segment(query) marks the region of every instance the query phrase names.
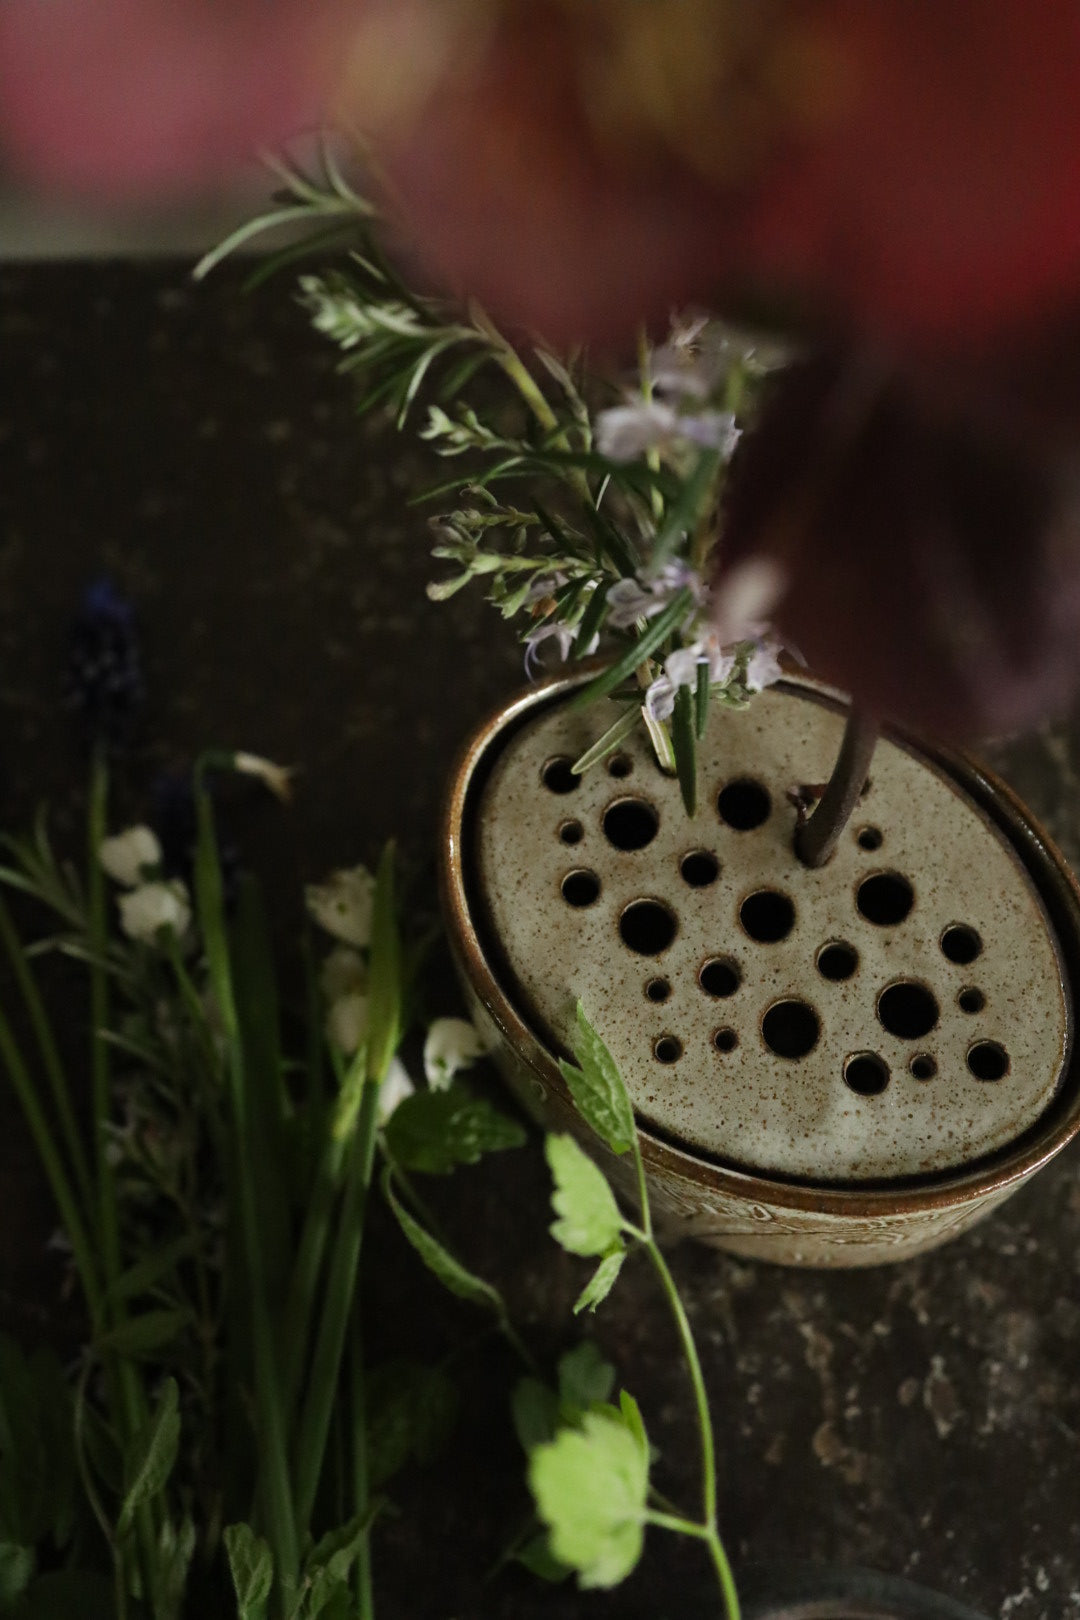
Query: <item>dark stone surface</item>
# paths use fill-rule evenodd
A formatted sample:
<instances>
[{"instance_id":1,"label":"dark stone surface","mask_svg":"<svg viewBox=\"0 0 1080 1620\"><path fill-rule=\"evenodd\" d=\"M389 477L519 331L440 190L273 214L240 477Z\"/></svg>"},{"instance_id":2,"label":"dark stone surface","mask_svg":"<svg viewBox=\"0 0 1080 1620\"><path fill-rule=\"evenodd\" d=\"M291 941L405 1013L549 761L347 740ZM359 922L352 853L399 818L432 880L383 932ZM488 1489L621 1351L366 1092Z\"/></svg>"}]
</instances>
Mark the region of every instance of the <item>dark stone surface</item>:
<instances>
[{"instance_id":1,"label":"dark stone surface","mask_svg":"<svg viewBox=\"0 0 1080 1620\"><path fill-rule=\"evenodd\" d=\"M144 633L153 712L120 796L136 812L156 772L215 742L261 751L304 768L295 808L287 817L263 802L242 807L244 845L284 900L304 877L372 855L392 831L420 865L430 854L441 790L453 752L476 719L520 680L519 650L490 610L468 596L430 605L424 516L405 504L433 470L410 438L353 418L348 390L281 284L241 299L235 274L194 289L182 267L72 266L0 270L0 331L5 381L0 413L0 777L3 826L19 829L42 797L52 801L59 837L72 838L81 814L79 755L57 706L63 631L88 578L106 568L136 601ZM740 1558L853 1562L911 1576L1004 1620L1080 1620L1080 1182L1073 1150L975 1231L925 1259L866 1272L814 1274L746 1264L686 1245L671 1258L702 1348L718 1431L725 1535ZM699 1550L652 1533L645 1563L622 1590L605 1597L541 1588L517 1571L480 1583L523 1505L520 1459L504 1417L510 1359L484 1350L466 1381L466 1419L451 1460L402 1486L403 1518L388 1523L376 1550L383 1616L676 1616L717 1611ZM440 1191L447 1218L473 1262L503 1279L524 1331L545 1359L574 1337L568 1310L583 1271L545 1237L547 1176L535 1146ZM595 1333L641 1401L660 1459L658 1481L692 1506L698 1473L687 1390L669 1324L651 1279L636 1267L596 1320ZM57 1317L43 1241L52 1223L26 1139L7 1094L0 1098L0 1319L31 1336ZM368 1287L380 1334L391 1347L416 1334L446 1346L475 1324L418 1282L391 1231L375 1225ZM1080 855L1075 730L1065 725L995 751L1000 764L1074 859Z\"/></svg>"}]
</instances>

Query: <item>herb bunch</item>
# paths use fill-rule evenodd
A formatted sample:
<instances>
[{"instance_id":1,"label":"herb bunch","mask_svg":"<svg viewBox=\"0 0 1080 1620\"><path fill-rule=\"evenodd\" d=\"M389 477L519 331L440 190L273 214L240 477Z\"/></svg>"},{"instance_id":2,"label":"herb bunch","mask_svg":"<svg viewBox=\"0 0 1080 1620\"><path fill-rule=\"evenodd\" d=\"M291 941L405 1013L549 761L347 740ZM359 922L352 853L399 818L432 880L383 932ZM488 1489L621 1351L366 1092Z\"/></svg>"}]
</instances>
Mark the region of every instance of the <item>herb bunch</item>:
<instances>
[{"instance_id":1,"label":"herb bunch","mask_svg":"<svg viewBox=\"0 0 1080 1620\"><path fill-rule=\"evenodd\" d=\"M713 702L739 708L780 673L766 620L782 585L773 566L757 563L733 572L720 600L707 584L720 534L720 503L727 466L769 363L751 345L701 316L682 319L659 349L641 339L637 377L625 385L590 374L585 354L560 357L541 341L512 342L475 302L463 309L411 289L382 249L377 210L347 184L327 147L316 179L276 163L282 187L276 209L247 224L204 259L196 274L206 274L224 255L267 229L285 225L308 233L257 269L254 281L307 254L334 254L332 269L300 277L300 298L316 329L342 350L341 371L358 379L358 411L389 410L401 428L416 419L418 432L456 471L420 499L441 505L433 519L434 556L453 570L428 588L435 601L477 583L504 619L517 623L529 674L537 673L544 643L552 643L563 660L587 658L603 646L611 661L579 694L582 705L610 694L626 711L573 767L580 772L601 759L639 725L646 727L660 767L678 775L688 813L696 807L696 752Z\"/></svg>"}]
</instances>

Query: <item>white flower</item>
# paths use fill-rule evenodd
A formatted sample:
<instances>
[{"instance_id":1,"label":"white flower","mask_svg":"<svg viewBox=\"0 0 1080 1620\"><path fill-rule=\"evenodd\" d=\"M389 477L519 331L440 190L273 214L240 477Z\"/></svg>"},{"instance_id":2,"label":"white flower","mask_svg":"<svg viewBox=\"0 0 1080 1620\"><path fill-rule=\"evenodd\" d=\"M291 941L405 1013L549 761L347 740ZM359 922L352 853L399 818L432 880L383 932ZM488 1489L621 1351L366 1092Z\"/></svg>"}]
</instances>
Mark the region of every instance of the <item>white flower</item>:
<instances>
[{"instance_id":1,"label":"white flower","mask_svg":"<svg viewBox=\"0 0 1080 1620\"><path fill-rule=\"evenodd\" d=\"M263 782L265 786L283 802L289 802L292 793L291 780L296 768L283 767L261 756L245 752L236 752L233 757L233 767L237 772L255 777Z\"/></svg>"},{"instance_id":2,"label":"white flower","mask_svg":"<svg viewBox=\"0 0 1080 1620\"><path fill-rule=\"evenodd\" d=\"M334 872L324 885L309 885L305 892L307 909L315 921L334 937L352 946L366 947L370 942L374 879L365 866Z\"/></svg>"},{"instance_id":3,"label":"white flower","mask_svg":"<svg viewBox=\"0 0 1080 1620\"><path fill-rule=\"evenodd\" d=\"M142 884L120 898L119 905L121 927L130 939L155 944L162 930L170 931L179 938L186 932L191 918L191 909L186 886L178 880L168 881L154 881Z\"/></svg>"},{"instance_id":4,"label":"white flower","mask_svg":"<svg viewBox=\"0 0 1080 1620\"><path fill-rule=\"evenodd\" d=\"M145 825L136 825L115 836L107 838L100 845L98 855L101 866L110 878L128 888L135 888L147 873L156 871L161 865L162 853L159 841L152 829Z\"/></svg>"},{"instance_id":5,"label":"white flower","mask_svg":"<svg viewBox=\"0 0 1080 1620\"><path fill-rule=\"evenodd\" d=\"M386 1075L381 1085L378 1104L378 1121L384 1126L399 1104L415 1093L415 1087L401 1061L395 1057L391 1062Z\"/></svg>"},{"instance_id":6,"label":"white flower","mask_svg":"<svg viewBox=\"0 0 1080 1620\"><path fill-rule=\"evenodd\" d=\"M643 705L650 719L656 723L670 718L674 710L676 686L667 675L661 675L655 679L646 690Z\"/></svg>"},{"instance_id":7,"label":"white flower","mask_svg":"<svg viewBox=\"0 0 1080 1620\"><path fill-rule=\"evenodd\" d=\"M786 571L778 561L761 555L738 563L727 573L712 599L712 615L717 636L724 645L761 638L768 628L768 619L787 588L788 580Z\"/></svg>"},{"instance_id":8,"label":"white flower","mask_svg":"<svg viewBox=\"0 0 1080 1620\"><path fill-rule=\"evenodd\" d=\"M745 683L748 691L759 692L780 679L783 673L778 657L780 650L779 643L766 639L758 642L748 662L745 677Z\"/></svg>"},{"instance_id":9,"label":"white flower","mask_svg":"<svg viewBox=\"0 0 1080 1620\"><path fill-rule=\"evenodd\" d=\"M558 642L560 660L565 662L576 640L576 628L567 626L554 619L549 619L528 633L525 638L525 668L528 678L534 678L538 671L538 648L546 639L553 638Z\"/></svg>"},{"instance_id":10,"label":"white flower","mask_svg":"<svg viewBox=\"0 0 1080 1620\"><path fill-rule=\"evenodd\" d=\"M651 450L663 450L681 442L719 450L725 459L731 455L740 437L734 416L730 411L705 409L693 414L679 412L671 405L656 399L643 400L599 412L596 423L596 444L600 454L616 462L628 462L639 458Z\"/></svg>"},{"instance_id":11,"label":"white flower","mask_svg":"<svg viewBox=\"0 0 1080 1620\"><path fill-rule=\"evenodd\" d=\"M663 565L654 577L620 579L612 586L607 597L607 623L614 629L631 629L639 619L648 619L663 611L677 592L686 587L690 588L696 605L701 605L706 595L699 574L687 564L677 561Z\"/></svg>"},{"instance_id":12,"label":"white flower","mask_svg":"<svg viewBox=\"0 0 1080 1620\"><path fill-rule=\"evenodd\" d=\"M470 1066L484 1054L484 1045L478 1032L470 1022L457 1018L439 1018L430 1025L425 1043L423 1057L425 1075L432 1089L446 1089L456 1073Z\"/></svg>"},{"instance_id":13,"label":"white flower","mask_svg":"<svg viewBox=\"0 0 1080 1620\"><path fill-rule=\"evenodd\" d=\"M332 1003L348 993L367 990L367 969L363 957L354 949L348 946L339 945L334 947L323 961L320 973L320 984L327 1002Z\"/></svg>"},{"instance_id":14,"label":"white flower","mask_svg":"<svg viewBox=\"0 0 1080 1620\"><path fill-rule=\"evenodd\" d=\"M368 997L359 991L351 991L335 999L329 1007L326 1020L326 1032L331 1043L347 1056L353 1056L366 1038L368 1023Z\"/></svg>"}]
</instances>

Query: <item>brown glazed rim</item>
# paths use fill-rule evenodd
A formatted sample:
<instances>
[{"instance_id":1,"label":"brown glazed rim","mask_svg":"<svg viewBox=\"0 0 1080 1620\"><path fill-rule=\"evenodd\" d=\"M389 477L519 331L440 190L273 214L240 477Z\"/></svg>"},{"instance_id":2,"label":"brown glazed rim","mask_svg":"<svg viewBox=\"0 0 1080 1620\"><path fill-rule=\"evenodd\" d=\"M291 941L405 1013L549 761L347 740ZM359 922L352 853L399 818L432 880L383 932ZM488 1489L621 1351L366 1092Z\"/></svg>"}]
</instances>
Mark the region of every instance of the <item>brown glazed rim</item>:
<instances>
[{"instance_id":1,"label":"brown glazed rim","mask_svg":"<svg viewBox=\"0 0 1080 1620\"><path fill-rule=\"evenodd\" d=\"M834 1216L860 1217L915 1216L980 1200L1022 1182L1057 1155L1080 1130L1080 1071L1075 1040L1070 1042L1063 1081L1055 1098L1035 1124L1011 1145L967 1169L888 1183L847 1185L790 1180L742 1169L667 1142L639 1126L645 1166L740 1200ZM473 785L494 744L527 719L587 682L604 665L594 662L580 664L572 674L557 674L507 701L483 722L462 748L452 774L440 836L440 895L451 945L472 986L508 1044L569 1113L575 1109L556 1060L508 996L483 945L473 917L468 888L468 829ZM985 767L959 751L930 746L889 725L884 734L958 784L998 828L1029 873L1049 915L1068 977L1067 992L1080 983L1080 888L1055 845L1012 790ZM841 693L807 677L788 675L778 687L839 709L847 706Z\"/></svg>"}]
</instances>

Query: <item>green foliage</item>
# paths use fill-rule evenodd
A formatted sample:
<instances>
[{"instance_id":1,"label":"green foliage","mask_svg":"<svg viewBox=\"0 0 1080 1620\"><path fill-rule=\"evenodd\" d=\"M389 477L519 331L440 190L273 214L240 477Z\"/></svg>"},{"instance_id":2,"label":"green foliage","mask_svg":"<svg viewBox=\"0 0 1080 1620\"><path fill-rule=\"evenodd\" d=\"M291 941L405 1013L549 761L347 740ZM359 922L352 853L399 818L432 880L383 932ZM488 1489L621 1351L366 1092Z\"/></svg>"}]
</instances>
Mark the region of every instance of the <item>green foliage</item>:
<instances>
[{"instance_id":1,"label":"green foliage","mask_svg":"<svg viewBox=\"0 0 1080 1620\"><path fill-rule=\"evenodd\" d=\"M622 1412L610 1407L587 1411L579 1428L563 1428L553 1440L533 1449L529 1463L529 1481L540 1516L550 1531L550 1549L555 1558L576 1571L581 1587L612 1587L633 1569L641 1556L648 1489L649 1452L636 1427L627 1422Z\"/></svg>"},{"instance_id":2,"label":"green foliage","mask_svg":"<svg viewBox=\"0 0 1080 1620\"><path fill-rule=\"evenodd\" d=\"M388 1170L383 1177L383 1192L405 1237L424 1264L447 1290L459 1298L492 1312L501 1319L505 1319L505 1305L499 1292L483 1279L471 1272L436 1238L422 1226L405 1208L395 1193L391 1177Z\"/></svg>"},{"instance_id":3,"label":"green foliage","mask_svg":"<svg viewBox=\"0 0 1080 1620\"><path fill-rule=\"evenodd\" d=\"M371 1485L378 1488L412 1461L427 1467L445 1448L457 1420L459 1402L456 1385L442 1368L403 1358L384 1363L367 1372L365 1391L368 1430L367 1463Z\"/></svg>"},{"instance_id":4,"label":"green foliage","mask_svg":"<svg viewBox=\"0 0 1080 1620\"><path fill-rule=\"evenodd\" d=\"M225 1528L223 1539L237 1601L238 1615L237 1620L261 1620L272 1589L274 1572L272 1555L269 1545L244 1522Z\"/></svg>"},{"instance_id":5,"label":"green foliage","mask_svg":"<svg viewBox=\"0 0 1080 1620\"><path fill-rule=\"evenodd\" d=\"M170 1378L165 1381L157 1408L141 1430L133 1435L125 1462L125 1494L117 1525L117 1534L122 1537L132 1527L137 1509L162 1491L176 1463L180 1437L179 1394L176 1381Z\"/></svg>"},{"instance_id":6,"label":"green foliage","mask_svg":"<svg viewBox=\"0 0 1080 1620\"><path fill-rule=\"evenodd\" d=\"M565 1135L548 1136L545 1146L546 1156L555 1181L552 1204L558 1218L550 1230L558 1243L569 1252L583 1256L606 1256L622 1247L622 1218L613 1194L603 1174L572 1137Z\"/></svg>"},{"instance_id":7,"label":"green foliage","mask_svg":"<svg viewBox=\"0 0 1080 1620\"><path fill-rule=\"evenodd\" d=\"M586 1015L580 1000L576 1009L578 1037L575 1047L577 1067L561 1060L560 1069L569 1087L579 1113L611 1150L620 1155L630 1150L635 1134L633 1108L616 1065L608 1049Z\"/></svg>"},{"instance_id":8,"label":"green foliage","mask_svg":"<svg viewBox=\"0 0 1080 1620\"><path fill-rule=\"evenodd\" d=\"M433 1174L449 1174L456 1166L477 1164L486 1153L521 1147L527 1139L521 1124L498 1111L486 1099L476 1098L464 1084L455 1081L447 1089L419 1091L396 1106L386 1128L386 1143L392 1160L404 1170Z\"/></svg>"}]
</instances>

